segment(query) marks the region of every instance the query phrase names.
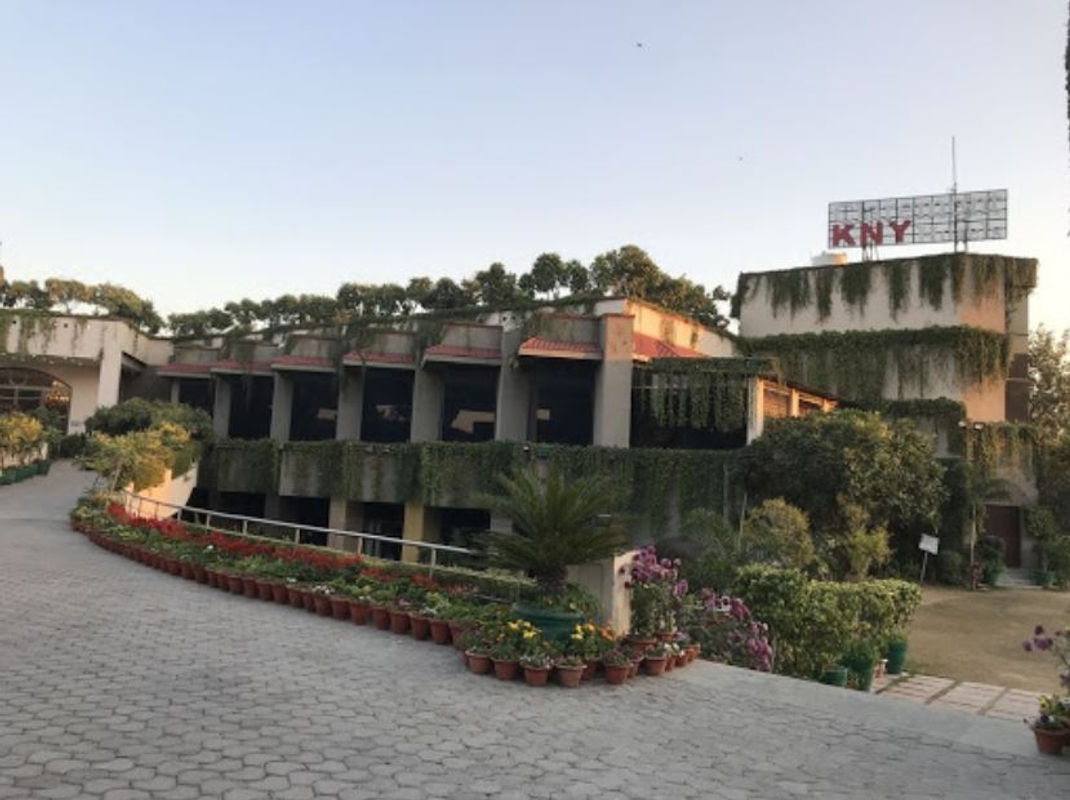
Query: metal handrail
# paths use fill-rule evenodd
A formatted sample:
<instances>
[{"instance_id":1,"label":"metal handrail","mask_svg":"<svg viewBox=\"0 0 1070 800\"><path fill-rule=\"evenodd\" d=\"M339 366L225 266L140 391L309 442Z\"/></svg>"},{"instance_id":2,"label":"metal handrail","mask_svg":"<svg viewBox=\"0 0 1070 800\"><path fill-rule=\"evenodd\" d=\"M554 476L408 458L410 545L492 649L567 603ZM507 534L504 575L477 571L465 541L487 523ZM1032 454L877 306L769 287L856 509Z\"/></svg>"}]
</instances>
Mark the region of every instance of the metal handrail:
<instances>
[{"instance_id":1,"label":"metal handrail","mask_svg":"<svg viewBox=\"0 0 1070 800\"><path fill-rule=\"evenodd\" d=\"M471 556L478 555L475 551L460 547L427 542L406 540L388 536L309 525L303 525L286 521L232 514L202 508L171 503L151 497L146 497L121 488L117 492L132 501L136 501L136 515L141 516L143 503L153 504L155 516L159 517L160 508L177 510L177 518L181 521L183 512L189 512L195 516L200 513L204 518L203 526L210 529L213 518L231 520L241 523L241 534L248 535L249 524L274 526L285 529L293 528L293 543L301 545L301 532L320 533L351 538L357 541L356 554L362 554L364 539L387 543L429 551L429 567L432 572L437 564L437 555L439 551ZM234 533L228 530L218 529L222 532Z\"/></svg>"}]
</instances>

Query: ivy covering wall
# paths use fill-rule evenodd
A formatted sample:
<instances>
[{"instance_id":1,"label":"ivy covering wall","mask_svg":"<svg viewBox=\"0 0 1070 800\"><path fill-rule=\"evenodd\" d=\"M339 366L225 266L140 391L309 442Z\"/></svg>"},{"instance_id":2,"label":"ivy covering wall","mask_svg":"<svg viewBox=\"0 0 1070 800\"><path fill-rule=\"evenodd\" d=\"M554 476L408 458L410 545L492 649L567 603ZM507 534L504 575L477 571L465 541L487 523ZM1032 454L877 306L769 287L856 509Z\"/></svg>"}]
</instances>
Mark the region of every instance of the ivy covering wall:
<instances>
[{"instance_id":1,"label":"ivy covering wall","mask_svg":"<svg viewBox=\"0 0 1070 800\"><path fill-rule=\"evenodd\" d=\"M16 326L18 331L14 350L9 351L14 354L25 355L29 353L29 344L37 335L44 335L49 342L56 328L56 319L51 313L24 309L20 310L0 309L0 354L9 352L8 343L11 329Z\"/></svg>"},{"instance_id":2,"label":"ivy covering wall","mask_svg":"<svg viewBox=\"0 0 1070 800\"><path fill-rule=\"evenodd\" d=\"M200 474L200 486L208 490L277 493L281 478L288 492L306 496L333 497L366 502L418 502L432 506L482 507L481 495L494 490L497 475L535 463L547 469L560 468L568 477L607 475L619 491L618 511L633 513L654 524L663 524L675 513L681 515L697 507L724 510L726 501L731 508L736 500L735 467L739 451L715 451L590 447L515 442L378 444L352 441L290 442L280 446L269 440L221 440L206 454Z\"/></svg>"},{"instance_id":3,"label":"ivy covering wall","mask_svg":"<svg viewBox=\"0 0 1070 800\"><path fill-rule=\"evenodd\" d=\"M949 300L959 305L966 298L975 303L997 296L1002 291L1012 302L1036 285L1037 260L989 254L961 253L944 253L925 257L852 263L844 266L830 266L740 274L731 314L738 318L744 303L760 298L762 291L775 317L788 312L793 318L797 313L813 308L819 321L823 321L831 315L834 297L854 313L864 315L871 300L875 272L879 271L887 288L886 302L893 318L912 306L923 303L938 311Z\"/></svg>"},{"instance_id":4,"label":"ivy covering wall","mask_svg":"<svg viewBox=\"0 0 1070 800\"><path fill-rule=\"evenodd\" d=\"M878 405L885 396L924 395L935 376L951 371L963 384L972 385L1006 377L1010 344L1005 334L966 326L774 335L741 340L740 347L747 355L776 358L786 377L811 388L832 393L846 399ZM895 377L892 385L889 376Z\"/></svg>"},{"instance_id":5,"label":"ivy covering wall","mask_svg":"<svg viewBox=\"0 0 1070 800\"><path fill-rule=\"evenodd\" d=\"M636 368L633 374L633 389L640 411L662 426L675 428L712 429L722 432L732 432L746 427L748 379L754 376L773 373L773 364L766 358L715 358L711 359L668 358L656 360Z\"/></svg>"}]
</instances>

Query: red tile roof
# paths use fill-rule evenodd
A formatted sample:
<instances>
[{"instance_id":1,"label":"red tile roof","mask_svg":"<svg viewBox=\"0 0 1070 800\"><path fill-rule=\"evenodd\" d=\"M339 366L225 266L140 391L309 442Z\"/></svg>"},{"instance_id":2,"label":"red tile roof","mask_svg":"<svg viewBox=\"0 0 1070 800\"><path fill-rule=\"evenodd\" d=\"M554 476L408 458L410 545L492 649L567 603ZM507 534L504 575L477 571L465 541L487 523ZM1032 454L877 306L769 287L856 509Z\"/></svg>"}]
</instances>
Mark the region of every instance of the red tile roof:
<instances>
[{"instance_id":1,"label":"red tile roof","mask_svg":"<svg viewBox=\"0 0 1070 800\"><path fill-rule=\"evenodd\" d=\"M636 332L633 336L633 353L635 357L643 359L670 358L707 358L705 354L695 350L670 344L651 336Z\"/></svg>"},{"instance_id":2,"label":"red tile roof","mask_svg":"<svg viewBox=\"0 0 1070 800\"><path fill-rule=\"evenodd\" d=\"M411 354L359 351L353 351L345 355L344 359L344 363L351 364L359 364L363 362L371 363L407 365L414 365L415 361L414 356Z\"/></svg>"},{"instance_id":3,"label":"red tile roof","mask_svg":"<svg viewBox=\"0 0 1070 800\"><path fill-rule=\"evenodd\" d=\"M211 371L216 372L258 373L265 374L270 374L271 370L271 362L244 362L236 360L224 360L215 362L211 366Z\"/></svg>"},{"instance_id":4,"label":"red tile roof","mask_svg":"<svg viewBox=\"0 0 1070 800\"><path fill-rule=\"evenodd\" d=\"M330 358L313 356L282 355L275 358L271 363L273 368L279 369L294 368L310 368L333 371L335 365Z\"/></svg>"},{"instance_id":5,"label":"red tile roof","mask_svg":"<svg viewBox=\"0 0 1070 800\"><path fill-rule=\"evenodd\" d=\"M587 342L576 342L555 340L538 337L533 337L524 341L519 348L519 355L541 355L578 358L601 357L601 349L598 344Z\"/></svg>"},{"instance_id":6,"label":"red tile roof","mask_svg":"<svg viewBox=\"0 0 1070 800\"><path fill-rule=\"evenodd\" d=\"M157 370L158 374L165 376L170 375L197 376L209 377L214 362L195 362L189 363L175 362L162 365Z\"/></svg>"},{"instance_id":7,"label":"red tile roof","mask_svg":"<svg viewBox=\"0 0 1070 800\"><path fill-rule=\"evenodd\" d=\"M492 361L497 362L501 360L501 353L499 349L489 348L466 347L455 345L438 344L427 348L424 356L431 357L460 358L478 360Z\"/></svg>"}]
</instances>

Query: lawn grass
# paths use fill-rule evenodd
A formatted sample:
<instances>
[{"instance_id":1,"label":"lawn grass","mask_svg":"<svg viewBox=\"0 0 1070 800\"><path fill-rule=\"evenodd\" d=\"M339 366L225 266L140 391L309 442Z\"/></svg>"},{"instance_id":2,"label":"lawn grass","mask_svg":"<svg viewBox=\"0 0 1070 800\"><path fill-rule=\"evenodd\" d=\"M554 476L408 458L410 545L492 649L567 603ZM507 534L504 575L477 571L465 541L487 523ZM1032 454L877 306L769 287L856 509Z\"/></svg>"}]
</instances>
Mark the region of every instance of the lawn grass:
<instances>
[{"instance_id":1,"label":"lawn grass","mask_svg":"<svg viewBox=\"0 0 1070 800\"><path fill-rule=\"evenodd\" d=\"M1021 644L1031 633L1035 625L1042 624L1050 630L1070 627L1070 593L1013 588L973 591L943 587L925 587L922 603L909 630L908 671L1034 691L1052 692L1058 688L1056 663L1050 653L1024 653Z\"/></svg>"}]
</instances>

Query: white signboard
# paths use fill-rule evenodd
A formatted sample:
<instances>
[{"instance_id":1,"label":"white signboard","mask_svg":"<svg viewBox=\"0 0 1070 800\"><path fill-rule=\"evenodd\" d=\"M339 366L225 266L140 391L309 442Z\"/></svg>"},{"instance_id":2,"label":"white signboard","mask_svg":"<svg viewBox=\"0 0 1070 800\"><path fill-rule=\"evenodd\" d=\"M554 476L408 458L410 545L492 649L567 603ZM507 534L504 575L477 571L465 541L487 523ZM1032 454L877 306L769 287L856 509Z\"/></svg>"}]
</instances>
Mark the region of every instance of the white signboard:
<instances>
[{"instance_id":1,"label":"white signboard","mask_svg":"<svg viewBox=\"0 0 1070 800\"><path fill-rule=\"evenodd\" d=\"M939 545L939 539L934 536L922 534L919 544L919 549L927 553L935 555L938 553Z\"/></svg>"},{"instance_id":2,"label":"white signboard","mask_svg":"<svg viewBox=\"0 0 1070 800\"><path fill-rule=\"evenodd\" d=\"M1002 189L985 191L839 202L830 203L828 209L828 240L830 248L863 247L882 245L927 244L950 242L964 242L1007 238L1007 217L1008 191Z\"/></svg>"}]
</instances>

